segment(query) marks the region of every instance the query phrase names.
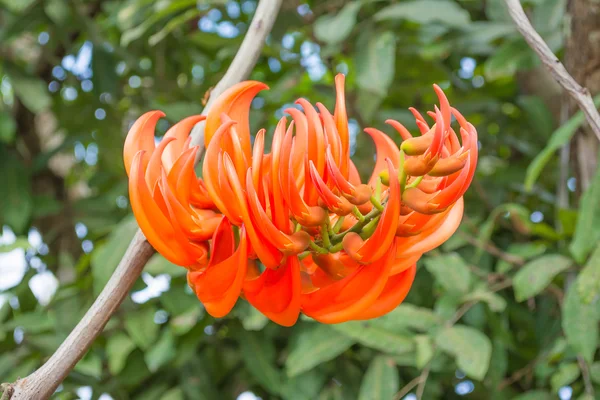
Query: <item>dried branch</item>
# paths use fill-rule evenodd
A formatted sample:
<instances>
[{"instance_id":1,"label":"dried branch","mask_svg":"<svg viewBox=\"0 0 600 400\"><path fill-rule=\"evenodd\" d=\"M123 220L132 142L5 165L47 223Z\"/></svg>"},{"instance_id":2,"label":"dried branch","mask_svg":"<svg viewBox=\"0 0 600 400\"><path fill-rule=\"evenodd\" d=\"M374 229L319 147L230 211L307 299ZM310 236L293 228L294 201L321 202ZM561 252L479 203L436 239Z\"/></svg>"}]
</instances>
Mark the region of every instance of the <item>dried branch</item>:
<instances>
[{"instance_id":1,"label":"dried branch","mask_svg":"<svg viewBox=\"0 0 600 400\"><path fill-rule=\"evenodd\" d=\"M222 79L219 82L211 91L209 100L202 114L207 115L208 111L216 98L231 86L247 78L250 74L260 55L261 49L272 27L281 6L282 0L261 0L257 8L254 16L247 33L239 49ZM202 120L192 128L190 146L194 146L201 145L204 141L204 128L205 124ZM196 162L198 162L202 156L203 151L199 151L197 155Z\"/></svg>"},{"instance_id":2,"label":"dried branch","mask_svg":"<svg viewBox=\"0 0 600 400\"><path fill-rule=\"evenodd\" d=\"M529 45L536 53L542 62L547 68L556 80L577 103L585 115L586 119L594 133L600 141L600 115L595 106L588 90L577 83L574 78L570 75L564 66L551 50L541 37L535 30L529 21L523 9L519 0L505 0L509 12L519 31Z\"/></svg>"},{"instance_id":3,"label":"dried branch","mask_svg":"<svg viewBox=\"0 0 600 400\"><path fill-rule=\"evenodd\" d=\"M27 377L19 380L13 384L5 384L3 398L14 400L40 400L49 398L78 362L83 357L128 293L148 261L155 251L147 241L142 232L138 230L121 261L105 287L89 310L58 349L43 366ZM203 112L207 113L215 98L227 88L247 78L257 61L266 37L271 29L279 11L282 0L261 0L242 44L237 54L225 75L212 92L208 103ZM193 132L195 143L203 149L203 127L199 130L195 127Z\"/></svg>"}]
</instances>

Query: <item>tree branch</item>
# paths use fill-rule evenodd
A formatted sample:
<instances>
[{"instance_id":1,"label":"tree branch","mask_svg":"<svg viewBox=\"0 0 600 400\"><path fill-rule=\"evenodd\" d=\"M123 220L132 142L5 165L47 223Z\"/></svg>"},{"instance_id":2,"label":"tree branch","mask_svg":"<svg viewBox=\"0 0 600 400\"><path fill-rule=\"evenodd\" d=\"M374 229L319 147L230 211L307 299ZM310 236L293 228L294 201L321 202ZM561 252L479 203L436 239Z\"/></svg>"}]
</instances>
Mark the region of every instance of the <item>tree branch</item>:
<instances>
[{"instance_id":1,"label":"tree branch","mask_svg":"<svg viewBox=\"0 0 600 400\"><path fill-rule=\"evenodd\" d=\"M201 115L207 115L208 111L218 96L231 86L247 78L250 74L260 55L262 47L273 25L281 6L282 0L261 0L257 8L254 16L247 33L239 49L222 79L219 82L212 90L207 104ZM204 143L204 130L205 122L201 121L192 128L190 147L200 145ZM196 164L202 156L203 151L198 151L196 159Z\"/></svg>"},{"instance_id":2,"label":"tree branch","mask_svg":"<svg viewBox=\"0 0 600 400\"><path fill-rule=\"evenodd\" d=\"M127 295L148 261L155 251L147 241L142 232L138 230L121 261L105 287L91 307L67 338L45 364L26 378L20 379L14 384L5 386L5 396L12 400L37 400L48 399L88 350L97 336L101 333L105 325ZM247 78L257 61L266 37L270 31L277 16L282 0L261 0L242 44L231 65L224 76L212 92L208 103L203 112L205 115L216 98L229 87ZM203 148L203 128L194 127L192 142Z\"/></svg>"},{"instance_id":3,"label":"tree branch","mask_svg":"<svg viewBox=\"0 0 600 400\"><path fill-rule=\"evenodd\" d=\"M536 53L542 62L547 68L556 80L577 103L585 115L588 123L596 136L600 141L600 116L587 89L578 84L551 50L541 37L535 30L529 21L521 5L520 0L505 0L509 12L519 31L529 45Z\"/></svg>"}]
</instances>

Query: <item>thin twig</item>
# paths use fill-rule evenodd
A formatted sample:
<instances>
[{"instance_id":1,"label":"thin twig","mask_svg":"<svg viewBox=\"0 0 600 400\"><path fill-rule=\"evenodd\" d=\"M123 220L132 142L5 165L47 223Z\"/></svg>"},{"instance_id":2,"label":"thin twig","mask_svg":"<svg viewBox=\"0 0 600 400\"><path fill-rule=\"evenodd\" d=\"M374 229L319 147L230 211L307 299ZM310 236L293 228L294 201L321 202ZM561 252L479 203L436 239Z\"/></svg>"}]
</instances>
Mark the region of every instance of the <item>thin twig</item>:
<instances>
[{"instance_id":1,"label":"thin twig","mask_svg":"<svg viewBox=\"0 0 600 400\"><path fill-rule=\"evenodd\" d=\"M517 266L521 266L525 264L525 260L521 257L505 252L490 242L483 242L479 239L463 231L458 231L457 234L464 238L468 243L476 247L480 248L486 252L506 262Z\"/></svg>"},{"instance_id":2,"label":"thin twig","mask_svg":"<svg viewBox=\"0 0 600 400\"><path fill-rule=\"evenodd\" d=\"M393 400L400 400L404 397L415 387L422 381L422 377L423 376L419 375L407 384L399 391L396 394L393 398Z\"/></svg>"},{"instance_id":3,"label":"thin twig","mask_svg":"<svg viewBox=\"0 0 600 400\"><path fill-rule=\"evenodd\" d=\"M590 378L590 373L587 362L585 360L582 356L577 356L578 363L583 377L585 389L586 394L590 395L593 398L595 398L595 393L593 385Z\"/></svg>"},{"instance_id":4,"label":"thin twig","mask_svg":"<svg viewBox=\"0 0 600 400\"><path fill-rule=\"evenodd\" d=\"M139 276L148 259L154 254L154 250L139 230L134 237L120 263L101 293L82 319L48 361L37 370L26 378L18 380L14 385L15 390L12 399L46 399L50 397L76 364L87 351L96 337L101 333L105 325L121 303Z\"/></svg>"},{"instance_id":5,"label":"thin twig","mask_svg":"<svg viewBox=\"0 0 600 400\"><path fill-rule=\"evenodd\" d=\"M518 381L528 374L534 368L538 361L540 361L543 355L540 355L522 368L516 371L509 377L500 382L497 388L498 392Z\"/></svg>"},{"instance_id":6,"label":"thin twig","mask_svg":"<svg viewBox=\"0 0 600 400\"><path fill-rule=\"evenodd\" d=\"M416 392L416 394L417 400L421 400L422 399L427 380L431 369L431 361L429 361L429 362L422 372L420 378L421 378L418 385Z\"/></svg>"},{"instance_id":7,"label":"thin twig","mask_svg":"<svg viewBox=\"0 0 600 400\"><path fill-rule=\"evenodd\" d=\"M261 0L257 8L254 16L247 33L239 49L222 79L219 82L211 91L209 99L206 106L201 115L207 115L209 109L216 99L228 88L248 78L261 53L262 46L271 30L281 6L282 0ZM205 122L203 121L195 125L190 135L192 138L190 143L190 147L197 146L204 143L204 130ZM196 164L201 159L203 151L198 151L196 159Z\"/></svg>"},{"instance_id":8,"label":"thin twig","mask_svg":"<svg viewBox=\"0 0 600 400\"><path fill-rule=\"evenodd\" d=\"M8 399L17 400L41 400L49 398L78 362L85 354L130 290L148 261L155 251L147 241L142 232L138 230L121 261L106 286L83 318L48 361L32 374L6 387L4 394L8 393ZM261 0L246 36L232 64L223 78L212 93L208 104L203 112L208 113L212 100L230 86L246 78L255 65L267 35L271 28L280 8L281 0ZM197 143L203 150L203 139L197 137ZM14 387L14 393L10 392Z\"/></svg>"},{"instance_id":9,"label":"thin twig","mask_svg":"<svg viewBox=\"0 0 600 400\"><path fill-rule=\"evenodd\" d=\"M505 0L509 12L519 31L531 48L535 51L542 62L557 81L569 94L577 103L584 114L593 132L600 140L600 115L595 106L588 90L577 83L574 78L570 75L564 66L551 50L541 37L535 30L529 21L523 9L519 0Z\"/></svg>"}]
</instances>

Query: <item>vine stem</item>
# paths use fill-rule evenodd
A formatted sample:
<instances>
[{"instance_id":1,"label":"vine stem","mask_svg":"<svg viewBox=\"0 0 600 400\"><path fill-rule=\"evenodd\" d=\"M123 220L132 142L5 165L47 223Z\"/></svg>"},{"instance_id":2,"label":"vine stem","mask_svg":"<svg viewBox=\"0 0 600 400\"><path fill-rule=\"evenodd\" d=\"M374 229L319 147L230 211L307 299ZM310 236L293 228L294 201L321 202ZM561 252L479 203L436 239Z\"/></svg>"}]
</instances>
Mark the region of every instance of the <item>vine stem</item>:
<instances>
[{"instance_id":1,"label":"vine stem","mask_svg":"<svg viewBox=\"0 0 600 400\"><path fill-rule=\"evenodd\" d=\"M138 229L119 265L98 297L82 319L56 351L40 368L28 376L18 380L13 384L2 384L3 391L2 400L39 400L48 399L88 350L135 283L146 264L155 251L147 241L142 232ZM259 4L245 37L238 51L226 73L212 92L208 103L202 114L206 114L216 98L229 87L247 78L257 62L266 38L272 28L281 6L282 0L260 0ZM195 128L192 132L192 146L197 145L203 150L203 127L200 134L194 132Z\"/></svg>"}]
</instances>

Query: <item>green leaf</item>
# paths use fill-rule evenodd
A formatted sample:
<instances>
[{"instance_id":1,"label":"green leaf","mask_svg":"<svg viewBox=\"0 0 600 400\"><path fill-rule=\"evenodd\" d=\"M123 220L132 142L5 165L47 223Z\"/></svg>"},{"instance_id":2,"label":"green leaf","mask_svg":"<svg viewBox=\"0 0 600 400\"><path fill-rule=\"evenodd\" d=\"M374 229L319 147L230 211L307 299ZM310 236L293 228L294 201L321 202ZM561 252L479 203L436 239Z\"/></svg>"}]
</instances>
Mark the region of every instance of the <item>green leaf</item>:
<instances>
[{"instance_id":1,"label":"green leaf","mask_svg":"<svg viewBox=\"0 0 600 400\"><path fill-rule=\"evenodd\" d=\"M487 79L491 81L503 78L512 77L519 69L534 66L532 60L534 56L531 50L521 38L515 40L509 41L498 48L486 61L484 65L484 74Z\"/></svg>"},{"instance_id":2,"label":"green leaf","mask_svg":"<svg viewBox=\"0 0 600 400\"><path fill-rule=\"evenodd\" d=\"M572 259L556 254L549 254L536 259L525 264L516 274L513 279L513 283L516 300L520 302L535 296L545 289L552 281L556 275L568 269L573 263Z\"/></svg>"},{"instance_id":3,"label":"green leaf","mask_svg":"<svg viewBox=\"0 0 600 400\"><path fill-rule=\"evenodd\" d=\"M530 192L539 177L543 169L549 161L553 159L554 153L563 146L569 142L575 133L585 120L584 114L580 110L576 114L554 131L543 150L534 158L527 168L525 179L525 189ZM600 95L594 96L594 103L596 107L600 106Z\"/></svg>"},{"instance_id":4,"label":"green leaf","mask_svg":"<svg viewBox=\"0 0 600 400\"><path fill-rule=\"evenodd\" d=\"M588 304L594 300L600 293L600 247L597 247L581 272L578 279L578 288L580 297L584 303Z\"/></svg>"},{"instance_id":5,"label":"green leaf","mask_svg":"<svg viewBox=\"0 0 600 400\"><path fill-rule=\"evenodd\" d=\"M554 129L554 121L552 113L542 98L538 96L520 96L517 101L519 105L525 112L530 127L539 137L544 138L550 137Z\"/></svg>"},{"instance_id":6,"label":"green leaf","mask_svg":"<svg viewBox=\"0 0 600 400\"><path fill-rule=\"evenodd\" d=\"M109 370L112 375L117 375L122 371L126 364L126 361L129 355L135 348L135 343L131 340L129 336L124 333L116 333L107 340L106 349L108 360L108 364Z\"/></svg>"},{"instance_id":7,"label":"green leaf","mask_svg":"<svg viewBox=\"0 0 600 400\"><path fill-rule=\"evenodd\" d=\"M564 363L560 365L558 371L552 375L551 380L551 385L554 392L557 392L561 387L566 386L574 382L580 375L580 370L576 362L571 363Z\"/></svg>"},{"instance_id":8,"label":"green leaf","mask_svg":"<svg viewBox=\"0 0 600 400\"><path fill-rule=\"evenodd\" d=\"M512 22L512 19L508 11L506 4L504 0L489 0L485 2L485 13L488 19L495 21Z\"/></svg>"},{"instance_id":9,"label":"green leaf","mask_svg":"<svg viewBox=\"0 0 600 400\"><path fill-rule=\"evenodd\" d=\"M296 376L322 363L330 360L336 357L348 349L354 342L352 339L338 332L327 325L315 324L300 335L295 343L292 344L288 357L285 364L287 374L290 378Z\"/></svg>"},{"instance_id":10,"label":"green leaf","mask_svg":"<svg viewBox=\"0 0 600 400\"><path fill-rule=\"evenodd\" d=\"M600 319L599 303L597 299L589 303L584 302L580 295L578 280L582 279L580 275L575 282L569 287L565 296L562 306L562 327L566 337L567 341L574 350L590 363L593 361L595 351L598 344L598 323Z\"/></svg>"},{"instance_id":11,"label":"green leaf","mask_svg":"<svg viewBox=\"0 0 600 400\"><path fill-rule=\"evenodd\" d=\"M439 348L455 357L457 365L466 375L478 380L483 380L489 367L492 347L489 338L481 332L473 328L461 325L455 325L455 326L443 329L439 331L435 338L435 342Z\"/></svg>"},{"instance_id":12,"label":"green leaf","mask_svg":"<svg viewBox=\"0 0 600 400\"><path fill-rule=\"evenodd\" d=\"M244 329L248 331L259 331L263 329L268 323L269 319L248 303L246 302L238 302L235 309L235 313L241 321Z\"/></svg>"},{"instance_id":13,"label":"green leaf","mask_svg":"<svg viewBox=\"0 0 600 400\"><path fill-rule=\"evenodd\" d=\"M396 354L400 354L412 351L414 348L414 344L410 337L405 335L399 334L378 326L377 321L353 321L332 325L333 329L354 340L366 346L386 352Z\"/></svg>"},{"instance_id":14,"label":"green leaf","mask_svg":"<svg viewBox=\"0 0 600 400\"><path fill-rule=\"evenodd\" d=\"M441 255L428 257L423 259L425 265L427 269L435 278L437 282L449 292L464 294L468 292L471 281L471 273L467 264L457 253L450 253Z\"/></svg>"},{"instance_id":15,"label":"green leaf","mask_svg":"<svg viewBox=\"0 0 600 400\"><path fill-rule=\"evenodd\" d=\"M373 16L376 21L403 19L423 24L439 23L454 27L462 28L470 23L470 19L469 14L466 10L462 9L458 3L441 0L413 0L394 4L384 8Z\"/></svg>"},{"instance_id":16,"label":"green leaf","mask_svg":"<svg viewBox=\"0 0 600 400\"><path fill-rule=\"evenodd\" d=\"M597 384L600 384L600 362L594 362L590 367L590 376L593 382Z\"/></svg>"},{"instance_id":17,"label":"green leaf","mask_svg":"<svg viewBox=\"0 0 600 400\"><path fill-rule=\"evenodd\" d=\"M116 93L120 79L116 72L117 61L113 53L108 51L101 46L94 46L91 64L94 73L93 77L94 91L97 93Z\"/></svg>"},{"instance_id":18,"label":"green leaf","mask_svg":"<svg viewBox=\"0 0 600 400\"><path fill-rule=\"evenodd\" d=\"M160 400L184 400L185 398L184 394L182 389L178 388L172 388L161 396Z\"/></svg>"},{"instance_id":19,"label":"green leaf","mask_svg":"<svg viewBox=\"0 0 600 400\"><path fill-rule=\"evenodd\" d=\"M195 8L194 8L183 13L172 19L158 32L149 37L148 42L150 46L154 46L160 42L173 31L179 27L185 24L190 20L196 18L204 12Z\"/></svg>"},{"instance_id":20,"label":"green leaf","mask_svg":"<svg viewBox=\"0 0 600 400\"><path fill-rule=\"evenodd\" d=\"M99 294L109 280L121 260L138 228L136 221L133 217L127 217L120 222L115 230L109 235L108 240L94 251L91 256L91 264L93 280L93 287L95 295Z\"/></svg>"},{"instance_id":21,"label":"green leaf","mask_svg":"<svg viewBox=\"0 0 600 400\"><path fill-rule=\"evenodd\" d=\"M539 256L543 254L547 251L548 247L545 243L532 242L528 242L526 243L514 243L509 245L506 250L506 253L520 257L524 260L528 260L535 257ZM507 273L515 267L514 264L508 262L504 260L498 260L496 267L496 271L503 274Z\"/></svg>"},{"instance_id":22,"label":"green leaf","mask_svg":"<svg viewBox=\"0 0 600 400\"><path fill-rule=\"evenodd\" d=\"M399 381L398 372L393 359L383 356L376 356L371 362L368 368L361 385L358 400L391 400L399 389Z\"/></svg>"},{"instance_id":23,"label":"green leaf","mask_svg":"<svg viewBox=\"0 0 600 400\"><path fill-rule=\"evenodd\" d=\"M102 359L97 355L93 353L89 352L86 356L75 365L74 370L85 375L95 378L96 380L100 380L102 373Z\"/></svg>"},{"instance_id":24,"label":"green leaf","mask_svg":"<svg viewBox=\"0 0 600 400\"><path fill-rule=\"evenodd\" d=\"M513 400L553 400L554 398L551 394L545 391L539 390L534 390L529 392L521 394L513 398Z\"/></svg>"},{"instance_id":25,"label":"green leaf","mask_svg":"<svg viewBox=\"0 0 600 400\"><path fill-rule=\"evenodd\" d=\"M464 296L462 299L463 302L467 302L471 301L478 302L483 302L487 303L490 309L495 312L501 312L505 310L506 306L506 300L501 296L486 289L486 287L481 287Z\"/></svg>"},{"instance_id":26,"label":"green leaf","mask_svg":"<svg viewBox=\"0 0 600 400\"><path fill-rule=\"evenodd\" d=\"M31 246L30 245L27 239L28 238L20 237L10 244L0 244L0 253L4 253L12 251L12 250L21 248L22 249L26 249Z\"/></svg>"},{"instance_id":27,"label":"green leaf","mask_svg":"<svg viewBox=\"0 0 600 400\"><path fill-rule=\"evenodd\" d=\"M52 314L44 313L28 313L19 315L12 319L2 324L2 328L5 330L13 330L18 327L21 327L26 333L35 334L55 329L56 321Z\"/></svg>"},{"instance_id":28,"label":"green leaf","mask_svg":"<svg viewBox=\"0 0 600 400\"><path fill-rule=\"evenodd\" d=\"M157 253L151 257L149 261L144 268L144 271L149 273L152 275L156 275L165 273L173 277L185 276L187 272L187 269L183 267L174 264L165 259L163 256Z\"/></svg>"},{"instance_id":29,"label":"green leaf","mask_svg":"<svg viewBox=\"0 0 600 400\"><path fill-rule=\"evenodd\" d=\"M543 35L548 34L561 29L561 23L566 19L566 6L567 0L545 0L535 6L531 16L531 22L537 32Z\"/></svg>"},{"instance_id":30,"label":"green leaf","mask_svg":"<svg viewBox=\"0 0 600 400\"><path fill-rule=\"evenodd\" d=\"M36 1L34 0L0 0L0 5L1 5L5 7L9 10L15 13L20 13L24 11Z\"/></svg>"},{"instance_id":31,"label":"green leaf","mask_svg":"<svg viewBox=\"0 0 600 400\"><path fill-rule=\"evenodd\" d=\"M580 208L577 220L575 235L569 247L570 252L577 261L582 264L593 249L597 248L600 237L600 200L600 170L600 163L599 163L593 180L582 196L580 202Z\"/></svg>"},{"instance_id":32,"label":"green leaf","mask_svg":"<svg viewBox=\"0 0 600 400\"><path fill-rule=\"evenodd\" d=\"M370 322L371 323L377 326L390 331L402 331L407 328L422 332L427 332L432 328L441 324L442 320L428 308L417 307L411 304L403 303L389 313Z\"/></svg>"},{"instance_id":33,"label":"green leaf","mask_svg":"<svg viewBox=\"0 0 600 400\"><path fill-rule=\"evenodd\" d=\"M169 329L165 330L160 339L147 350L144 357L146 364L151 372L156 372L159 368L163 366L174 358L176 354L176 350L175 341L173 335Z\"/></svg>"},{"instance_id":34,"label":"green leaf","mask_svg":"<svg viewBox=\"0 0 600 400\"><path fill-rule=\"evenodd\" d=\"M279 371L275 365L276 350L271 339L254 332L243 332L239 337L239 341L242 356L247 368L260 384L272 394L278 394L281 387L281 377Z\"/></svg>"},{"instance_id":35,"label":"green leaf","mask_svg":"<svg viewBox=\"0 0 600 400\"><path fill-rule=\"evenodd\" d=\"M431 337L427 335L415 335L416 353L416 367L419 369L423 369L428 362L433 358L434 354L434 349Z\"/></svg>"},{"instance_id":36,"label":"green leaf","mask_svg":"<svg viewBox=\"0 0 600 400\"><path fill-rule=\"evenodd\" d=\"M313 369L303 373L294 377L285 380L281 388L281 395L284 400L312 400L316 399L319 392L328 376L317 369Z\"/></svg>"},{"instance_id":37,"label":"green leaf","mask_svg":"<svg viewBox=\"0 0 600 400\"><path fill-rule=\"evenodd\" d=\"M10 113L0 111L0 142L6 143L8 144L12 143L15 137L17 127L14 119Z\"/></svg>"},{"instance_id":38,"label":"green leaf","mask_svg":"<svg viewBox=\"0 0 600 400\"><path fill-rule=\"evenodd\" d=\"M149 349L154 344L158 334L159 326L154 321L155 309L150 307L145 307L138 311L133 313L128 313L127 318L125 321L125 327L129 335L136 345L145 350Z\"/></svg>"},{"instance_id":39,"label":"green leaf","mask_svg":"<svg viewBox=\"0 0 600 400\"><path fill-rule=\"evenodd\" d=\"M33 208L33 203L31 193L31 180L29 171L13 153L6 150L0 146L0 171L2 171L2 183L0 186L0 225L5 224L9 225L17 234L25 233Z\"/></svg>"},{"instance_id":40,"label":"green leaf","mask_svg":"<svg viewBox=\"0 0 600 400\"><path fill-rule=\"evenodd\" d=\"M358 86L362 89L372 93L380 97L384 97L393 81L395 70L395 56L396 46L394 33L390 31L386 31L382 33L373 32L368 30L359 37L358 46L365 49L357 54L356 67L356 77Z\"/></svg>"},{"instance_id":41,"label":"green leaf","mask_svg":"<svg viewBox=\"0 0 600 400\"><path fill-rule=\"evenodd\" d=\"M179 0L165 3L163 2L158 2L154 4L153 12L148 15L141 24L133 28L126 30L121 37L121 45L125 47L129 45L132 42L140 38L154 25L163 19L188 8L196 6L197 0ZM166 7L162 6L166 3Z\"/></svg>"},{"instance_id":42,"label":"green leaf","mask_svg":"<svg viewBox=\"0 0 600 400\"><path fill-rule=\"evenodd\" d=\"M336 15L324 15L318 18L314 24L314 35L319 41L330 44L342 43L350 34L356 22L356 18L362 4L360 1L352 1L344 6Z\"/></svg>"},{"instance_id":43,"label":"green leaf","mask_svg":"<svg viewBox=\"0 0 600 400\"><path fill-rule=\"evenodd\" d=\"M6 72L16 95L27 108L34 113L37 113L49 107L52 102L46 83L42 80L33 76L27 75L20 70L10 67L12 68L6 68Z\"/></svg>"}]
</instances>

